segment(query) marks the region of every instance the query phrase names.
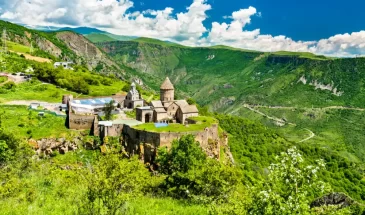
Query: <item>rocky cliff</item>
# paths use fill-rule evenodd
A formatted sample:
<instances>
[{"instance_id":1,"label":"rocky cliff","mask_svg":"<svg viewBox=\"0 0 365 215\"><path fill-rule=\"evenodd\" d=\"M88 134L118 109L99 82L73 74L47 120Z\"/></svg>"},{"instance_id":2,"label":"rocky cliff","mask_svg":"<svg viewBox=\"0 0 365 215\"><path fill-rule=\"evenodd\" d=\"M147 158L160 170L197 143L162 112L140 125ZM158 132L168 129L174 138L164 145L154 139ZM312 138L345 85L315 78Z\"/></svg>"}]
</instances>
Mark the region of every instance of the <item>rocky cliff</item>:
<instances>
[{"instance_id":1,"label":"rocky cliff","mask_svg":"<svg viewBox=\"0 0 365 215\"><path fill-rule=\"evenodd\" d=\"M108 74L111 73L117 74L123 73L124 70L122 69L102 51L82 35L70 31L56 32L43 32L30 29L4 21L0 21L0 32L6 31L6 36L7 40L27 46L33 46L34 50L32 55L49 58L55 61L57 60L62 61L70 61L87 66L89 69Z\"/></svg>"},{"instance_id":2,"label":"rocky cliff","mask_svg":"<svg viewBox=\"0 0 365 215\"><path fill-rule=\"evenodd\" d=\"M77 63L86 63L90 70L91 70L99 66L103 67L113 66L117 66L115 63L97 47L82 35L74 33L75 32L66 31L64 32L60 32L56 33L56 37L65 43L70 50L75 53L78 58L76 59Z\"/></svg>"}]
</instances>

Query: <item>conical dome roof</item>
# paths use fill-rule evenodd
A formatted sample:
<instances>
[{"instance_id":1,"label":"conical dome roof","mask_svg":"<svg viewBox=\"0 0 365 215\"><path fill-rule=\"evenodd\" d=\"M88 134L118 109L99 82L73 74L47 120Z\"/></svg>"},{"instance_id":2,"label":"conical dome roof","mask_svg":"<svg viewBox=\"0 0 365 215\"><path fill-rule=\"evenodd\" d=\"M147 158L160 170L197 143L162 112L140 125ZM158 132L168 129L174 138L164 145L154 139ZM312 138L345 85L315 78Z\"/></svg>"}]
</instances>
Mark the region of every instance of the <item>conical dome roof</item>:
<instances>
[{"instance_id":1,"label":"conical dome roof","mask_svg":"<svg viewBox=\"0 0 365 215\"><path fill-rule=\"evenodd\" d=\"M164 82L163 82L160 88L162 90L174 90L174 86L173 85L167 76Z\"/></svg>"}]
</instances>

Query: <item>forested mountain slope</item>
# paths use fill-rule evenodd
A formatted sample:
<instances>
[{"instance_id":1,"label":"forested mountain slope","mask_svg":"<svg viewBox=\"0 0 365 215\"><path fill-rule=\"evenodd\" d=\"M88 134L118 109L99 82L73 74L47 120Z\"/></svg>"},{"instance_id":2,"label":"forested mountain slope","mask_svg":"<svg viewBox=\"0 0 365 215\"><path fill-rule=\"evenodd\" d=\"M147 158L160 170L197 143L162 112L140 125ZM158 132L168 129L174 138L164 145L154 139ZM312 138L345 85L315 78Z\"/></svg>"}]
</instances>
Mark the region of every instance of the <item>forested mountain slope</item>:
<instances>
[{"instance_id":1,"label":"forested mountain slope","mask_svg":"<svg viewBox=\"0 0 365 215\"><path fill-rule=\"evenodd\" d=\"M349 59L332 59L307 53L290 53L286 52L266 53L242 50L225 47L193 48L160 42L137 41L118 41L98 43L99 46L119 63L134 68L145 82L156 89L161 78L169 76L181 93L194 97L201 105L210 105L214 110L223 111L229 107L242 105L242 103L298 106L303 107L337 105L345 106L364 107L365 98L363 81L365 77L365 58Z\"/></svg>"},{"instance_id":2,"label":"forested mountain slope","mask_svg":"<svg viewBox=\"0 0 365 215\"><path fill-rule=\"evenodd\" d=\"M236 115L263 122L267 126L274 128L284 135L288 140L304 144L315 145L326 150L338 152L344 159L361 163L365 161L364 109L365 105L365 58L329 58L308 53L293 53L287 52L265 53L220 46L205 48L193 48L152 40L142 39L132 41L119 41L98 43L97 45L115 59L117 63L134 68L136 75L141 77L146 84L158 91L160 80L168 75L182 97L193 97L200 105L209 106L212 111Z\"/></svg>"}]
</instances>

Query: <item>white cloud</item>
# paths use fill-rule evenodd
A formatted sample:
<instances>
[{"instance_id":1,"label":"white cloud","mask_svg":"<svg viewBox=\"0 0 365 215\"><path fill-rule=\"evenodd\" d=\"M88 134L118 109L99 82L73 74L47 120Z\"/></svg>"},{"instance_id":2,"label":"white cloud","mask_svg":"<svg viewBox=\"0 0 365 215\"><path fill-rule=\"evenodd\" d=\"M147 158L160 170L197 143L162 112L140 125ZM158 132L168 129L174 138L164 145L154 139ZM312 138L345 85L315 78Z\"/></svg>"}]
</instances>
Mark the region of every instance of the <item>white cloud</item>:
<instances>
[{"instance_id":1,"label":"white cloud","mask_svg":"<svg viewBox=\"0 0 365 215\"><path fill-rule=\"evenodd\" d=\"M67 13L67 9L65 8L59 8L54 11L48 14L47 14L46 18L49 19L57 19L62 17Z\"/></svg>"},{"instance_id":2,"label":"white cloud","mask_svg":"<svg viewBox=\"0 0 365 215\"><path fill-rule=\"evenodd\" d=\"M365 31L338 35L317 41L295 41L285 36L262 35L260 29L246 30L247 25L251 23L253 17L262 17L261 13L253 7L238 10L229 15L224 16L225 22L212 22L210 30L202 23L207 20L209 11L213 8L204 0L193 0L192 4L186 8L185 12L174 13L174 8L168 7L162 10L133 11L135 3L131 0L20 0L0 0L0 18L33 26L81 26L96 27L117 34L150 37L177 42L192 46L204 46L221 44L241 48L265 51L277 51L281 50L294 51L304 51L327 55L344 56L365 55ZM208 36L203 36L206 32Z\"/></svg>"},{"instance_id":3,"label":"white cloud","mask_svg":"<svg viewBox=\"0 0 365 215\"><path fill-rule=\"evenodd\" d=\"M354 55L365 55L365 31L361 31L359 32L355 32L350 34L346 33L347 34L341 34L333 36L327 39L323 39L318 42L316 47L315 52L327 55L347 56Z\"/></svg>"},{"instance_id":4,"label":"white cloud","mask_svg":"<svg viewBox=\"0 0 365 215\"><path fill-rule=\"evenodd\" d=\"M285 50L285 51L304 52L311 52L317 54L321 54L333 56L350 57L358 55L365 55L365 31L356 32L351 34L336 35L327 39L323 39L319 41L295 41L283 35L278 36L266 35L262 35L259 29L249 31L244 28L251 23L251 17L256 16L261 17L261 13L258 13L254 7L250 7L247 9L243 9L233 12L231 16L225 16L225 18L231 18L231 23L224 23L213 22L207 39L199 40L197 44L205 46L216 45L221 44L241 48L248 49L271 52Z\"/></svg>"}]
</instances>

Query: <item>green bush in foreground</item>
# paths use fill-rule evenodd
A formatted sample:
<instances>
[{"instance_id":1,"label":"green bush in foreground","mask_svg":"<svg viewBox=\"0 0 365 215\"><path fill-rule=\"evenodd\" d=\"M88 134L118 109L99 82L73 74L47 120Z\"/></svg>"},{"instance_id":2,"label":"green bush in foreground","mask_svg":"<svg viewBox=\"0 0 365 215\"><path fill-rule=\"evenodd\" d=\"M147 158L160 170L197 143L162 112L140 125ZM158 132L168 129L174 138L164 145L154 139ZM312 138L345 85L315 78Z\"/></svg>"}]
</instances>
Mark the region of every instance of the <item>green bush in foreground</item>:
<instances>
[{"instance_id":1,"label":"green bush in foreground","mask_svg":"<svg viewBox=\"0 0 365 215\"><path fill-rule=\"evenodd\" d=\"M240 172L234 167L223 165L219 161L207 158L207 156L198 143L192 135L188 135L174 141L170 150L162 147L159 152L158 161L161 173L168 175L161 187L164 190L173 197L178 198L192 199L201 203L205 203L224 198L228 194L240 184Z\"/></svg>"},{"instance_id":2,"label":"green bush in foreground","mask_svg":"<svg viewBox=\"0 0 365 215\"><path fill-rule=\"evenodd\" d=\"M106 214L110 215L119 214L124 214L127 209L127 202L136 197L141 195L146 189L152 185L152 181L149 171L136 159L129 159L131 160L123 159L120 155L114 154L108 154L108 155L100 157L100 159L94 166L90 168L86 177L87 189L83 206L80 212L82 214Z\"/></svg>"}]
</instances>

